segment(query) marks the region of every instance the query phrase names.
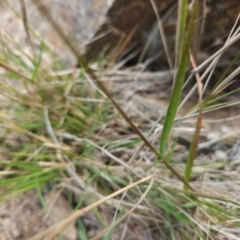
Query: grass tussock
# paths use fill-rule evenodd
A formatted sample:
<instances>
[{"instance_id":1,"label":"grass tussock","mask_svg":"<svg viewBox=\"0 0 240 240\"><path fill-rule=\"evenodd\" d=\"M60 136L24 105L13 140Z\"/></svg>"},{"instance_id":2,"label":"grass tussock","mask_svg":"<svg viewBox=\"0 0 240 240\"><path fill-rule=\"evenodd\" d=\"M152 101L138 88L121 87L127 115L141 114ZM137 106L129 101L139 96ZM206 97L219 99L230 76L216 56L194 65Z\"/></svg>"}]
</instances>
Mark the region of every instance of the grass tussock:
<instances>
[{"instance_id":1,"label":"grass tussock","mask_svg":"<svg viewBox=\"0 0 240 240\"><path fill-rule=\"evenodd\" d=\"M2 33L0 62L1 70L1 119L0 198L1 202L35 188L39 200L44 204L43 195L51 190L62 191L75 211L69 217L30 239L56 238L70 222L77 220L77 226L80 239L137 239L183 239L238 239L239 219L238 183L239 177L236 171L231 170L230 162L212 158L210 153L202 154L201 149L211 148L209 141L204 137L201 129L204 113L239 103L224 100L239 89L225 93L224 91L239 73L239 68L233 69L234 65L239 58L239 52L212 89L205 93L210 78L222 53L240 38L239 29L234 27L225 45L216 53L197 67L191 53L192 38L196 19L197 1L192 6L191 12L187 8L187 1L180 1L176 50L180 54L176 59L176 70L171 69L168 75L169 79L174 76L172 91L168 106L157 119L147 117L147 111L140 113L136 105L132 105L131 112L124 91L129 85L128 80L120 92L122 82L118 83L117 78L129 78L132 83L131 87L139 87L132 81L139 75L137 70L117 68L106 69L107 60L89 65L75 48L73 43L64 34L43 6L37 1L33 1L72 52L81 67L66 68L48 44L42 40L28 25L25 17L24 24L31 47L29 52L6 33ZM190 139L187 147L180 144L175 134L179 131L183 135L190 129ZM198 102L182 113L181 110L193 94L198 95ZM190 56L193 70L187 80L185 75ZM182 93L191 81L197 82L184 97ZM194 124L190 125L189 120L193 119ZM149 73L146 77L155 77Z\"/></svg>"}]
</instances>

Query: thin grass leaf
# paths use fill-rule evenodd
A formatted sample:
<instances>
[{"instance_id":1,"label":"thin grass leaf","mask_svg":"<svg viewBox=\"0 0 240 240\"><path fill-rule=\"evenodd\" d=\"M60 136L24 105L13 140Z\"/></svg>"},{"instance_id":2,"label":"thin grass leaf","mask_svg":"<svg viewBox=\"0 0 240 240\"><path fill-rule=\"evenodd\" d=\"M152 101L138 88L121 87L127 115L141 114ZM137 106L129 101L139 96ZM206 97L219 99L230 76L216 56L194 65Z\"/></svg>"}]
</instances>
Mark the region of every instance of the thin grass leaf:
<instances>
[{"instance_id":1,"label":"thin grass leaf","mask_svg":"<svg viewBox=\"0 0 240 240\"><path fill-rule=\"evenodd\" d=\"M178 3L178 12L177 27L176 32L175 51L175 57L176 55L175 62L175 66L178 66L179 64L180 56L181 58L183 48L185 35L185 31L187 11L187 7L188 1L186 0L179 0Z\"/></svg>"},{"instance_id":2,"label":"thin grass leaf","mask_svg":"<svg viewBox=\"0 0 240 240\"><path fill-rule=\"evenodd\" d=\"M196 152L197 152L200 135L202 124L202 111L203 105L202 101L203 87L201 82L201 78L198 73L197 75L196 73L196 78L198 86L199 98L199 112L196 125L195 132L192 139L189 151L185 168L185 179L188 183L190 180L190 179L192 171L193 163L196 156ZM192 55L190 55L192 64L195 69L196 65ZM187 190L187 186L184 186L186 190Z\"/></svg>"},{"instance_id":3,"label":"thin grass leaf","mask_svg":"<svg viewBox=\"0 0 240 240\"><path fill-rule=\"evenodd\" d=\"M87 230L86 229L81 219L79 218L77 221L78 231L78 235L79 239L84 240L88 240Z\"/></svg>"},{"instance_id":4,"label":"thin grass leaf","mask_svg":"<svg viewBox=\"0 0 240 240\"><path fill-rule=\"evenodd\" d=\"M27 191L43 185L51 180L55 179L58 176L59 172L58 174L55 170L53 171L42 171L41 173L33 174L28 175L23 177L19 177L3 181L0 182L0 186L3 186L7 189L0 193L0 202L5 201L5 200L23 193Z\"/></svg>"},{"instance_id":5,"label":"thin grass leaf","mask_svg":"<svg viewBox=\"0 0 240 240\"><path fill-rule=\"evenodd\" d=\"M219 80L216 83L209 94L210 97L219 84L221 84L223 81L227 76L233 67L236 63L237 61L240 57L240 53L238 53L228 66L227 68L221 76Z\"/></svg>"},{"instance_id":6,"label":"thin grass leaf","mask_svg":"<svg viewBox=\"0 0 240 240\"><path fill-rule=\"evenodd\" d=\"M192 38L194 30L194 24L196 19L197 13L197 1L194 1L194 4L192 10L190 14L190 20L188 28L186 35L186 39L183 46L183 50L181 54L180 59L179 65L174 83L173 89L171 94L170 101L167 112L166 117L163 128L160 143L160 151L159 149L161 159L163 159L165 155L165 152L168 140L173 124L177 111L179 105L180 99L182 92L182 88L185 76L187 65L188 67L189 51L191 46ZM180 43L184 40L180 39ZM182 11L186 11L186 8L185 10L183 9ZM187 21L186 17L184 21ZM183 6L187 7L186 5Z\"/></svg>"},{"instance_id":7,"label":"thin grass leaf","mask_svg":"<svg viewBox=\"0 0 240 240\"><path fill-rule=\"evenodd\" d=\"M32 74L32 79L34 79L38 77L39 68L40 68L42 60L43 50L44 42L41 42L40 50L40 54L37 60L36 62L35 60L34 66L35 68Z\"/></svg>"}]
</instances>

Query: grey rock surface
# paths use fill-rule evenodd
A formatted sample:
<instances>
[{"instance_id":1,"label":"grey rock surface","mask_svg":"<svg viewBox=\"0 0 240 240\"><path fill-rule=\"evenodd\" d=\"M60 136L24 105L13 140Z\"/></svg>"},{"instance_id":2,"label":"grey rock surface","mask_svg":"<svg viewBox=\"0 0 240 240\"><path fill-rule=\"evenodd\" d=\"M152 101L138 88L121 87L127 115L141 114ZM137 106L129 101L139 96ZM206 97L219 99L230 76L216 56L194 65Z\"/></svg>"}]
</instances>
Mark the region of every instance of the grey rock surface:
<instances>
[{"instance_id":1,"label":"grey rock surface","mask_svg":"<svg viewBox=\"0 0 240 240\"><path fill-rule=\"evenodd\" d=\"M111 50L116 49L134 28L137 28L132 38L130 39L129 44L134 43L141 48L145 43L147 35L146 34L152 26L156 18L150 1L142 0L70 0L66 1L60 0L43 0L40 2L46 6L53 18L61 27L65 34L73 40L77 45L81 52L86 54L89 59L95 58L102 53L106 46ZM24 0L26 5L28 24L39 32L40 36L53 45L59 51L66 51L66 47L57 34L52 28L46 19L40 14L31 0ZM23 26L22 21L13 14L3 2L0 6L1 17L0 15L0 28L13 35L16 40L21 44L26 43L26 35ZM163 1L155 0L160 13L166 10L169 6L175 2L174 0ZM8 2L19 15L22 16L20 1L10 0Z\"/></svg>"},{"instance_id":2,"label":"grey rock surface","mask_svg":"<svg viewBox=\"0 0 240 240\"><path fill-rule=\"evenodd\" d=\"M157 53L161 55L161 63L167 62L156 22L156 17L150 0L41 0L41 3L45 5L55 20L61 27L64 32L78 47L81 52L84 53L89 60L96 59L99 55L105 51L110 52L123 52L124 49L139 50L139 56L148 42L148 47L145 56L150 57ZM200 36L198 31L196 37L202 41L202 48L212 48L208 52L212 53L217 50L211 46L216 46L217 42L223 44L231 29L240 11L239 0L226 1L222 0L217 1L207 0L205 6L200 0L198 20L196 23L203 21L203 34ZM40 35L53 46L60 55L66 53L68 49L57 34L52 28L44 17L40 14L31 0L24 0L26 5L29 25L39 32ZM21 44L26 43L26 35L21 20L16 17L6 6L5 1L9 3L17 13L21 15L21 8L20 1L12 0L1 1L0 8L0 27L12 35ZM174 58L174 45L175 38L177 9L176 1L172 0L165 1L159 0L155 0L158 11L164 21L163 25L170 51ZM131 38L131 33L134 33ZM217 49L220 49L218 44Z\"/></svg>"},{"instance_id":3,"label":"grey rock surface","mask_svg":"<svg viewBox=\"0 0 240 240\"><path fill-rule=\"evenodd\" d=\"M87 43L93 39L100 26L105 22L105 17L114 0L42 0L41 3L45 5L54 19L61 27L65 34L72 39L72 41L76 42L78 47L82 50ZM28 25L39 33L41 37L50 43L60 52L66 52L67 48L58 35L45 18L39 12L31 0L24 0L26 7ZM21 44L26 44L26 36L22 22L9 8L4 2L0 6L0 28L10 34ZM22 15L20 1L12 0L7 1L17 14Z\"/></svg>"}]
</instances>

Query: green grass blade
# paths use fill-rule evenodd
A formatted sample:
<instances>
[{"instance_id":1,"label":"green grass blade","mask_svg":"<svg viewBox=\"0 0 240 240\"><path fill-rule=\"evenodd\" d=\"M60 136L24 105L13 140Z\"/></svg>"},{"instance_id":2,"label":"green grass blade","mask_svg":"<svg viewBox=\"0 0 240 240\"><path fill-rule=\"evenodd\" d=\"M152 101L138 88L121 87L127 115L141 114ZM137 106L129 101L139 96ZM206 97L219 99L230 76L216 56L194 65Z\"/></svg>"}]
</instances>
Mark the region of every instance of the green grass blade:
<instances>
[{"instance_id":1,"label":"green grass blade","mask_svg":"<svg viewBox=\"0 0 240 240\"><path fill-rule=\"evenodd\" d=\"M188 1L186 0L179 0L178 3L178 21L176 35L176 43L175 50L176 58L175 65L178 66L180 55L181 57L184 42L185 30L186 23L187 9L187 5Z\"/></svg>"},{"instance_id":2,"label":"green grass blade","mask_svg":"<svg viewBox=\"0 0 240 240\"><path fill-rule=\"evenodd\" d=\"M195 1L194 4L193 9L191 13L189 27L188 25L188 30L186 35L186 39L184 43L182 54L181 53L179 65L174 83L172 94L171 94L169 106L167 111L166 118L164 123L163 130L160 143L160 155L163 159L165 155L165 151L167 143L176 114L179 105L180 99L182 92L182 88L185 76L187 65L188 67L189 54L188 54L191 46L192 38L194 30L194 23L196 18L197 12L197 1Z\"/></svg>"}]
</instances>

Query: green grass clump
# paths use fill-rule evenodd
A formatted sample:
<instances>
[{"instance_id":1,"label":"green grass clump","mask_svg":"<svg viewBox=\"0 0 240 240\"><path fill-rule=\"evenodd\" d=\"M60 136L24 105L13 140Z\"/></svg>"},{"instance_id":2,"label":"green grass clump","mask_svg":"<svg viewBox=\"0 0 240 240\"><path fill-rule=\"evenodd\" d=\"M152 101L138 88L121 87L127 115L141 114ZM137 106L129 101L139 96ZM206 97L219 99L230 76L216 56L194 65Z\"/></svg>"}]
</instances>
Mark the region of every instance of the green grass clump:
<instances>
[{"instance_id":1,"label":"green grass clump","mask_svg":"<svg viewBox=\"0 0 240 240\"><path fill-rule=\"evenodd\" d=\"M223 74L210 93L205 96L202 82L206 76L210 76L221 52L212 59L211 68L206 69L202 75L198 75L203 65L194 69L189 79L195 76L197 83L190 92L198 89L199 100L197 105L191 108L184 116L177 118L178 111L181 106L180 102L185 85L185 77L189 64L192 41L198 8L196 0L189 11L187 1L180 1L176 42L176 52L179 53L175 61L176 72L173 83L173 88L160 137L160 147L159 152L150 138L155 136L150 130L150 136L142 133L141 123L131 121L129 113L124 111L124 104L120 105L101 78L107 70L98 66L89 65L51 17L46 9L38 2L34 1L64 42L70 48L81 68L65 67L46 43L42 41L33 30L26 28L32 42L41 47L29 54L8 36L9 42L2 40L2 52L0 60L1 72L1 94L6 102L0 111L1 125L1 140L2 148L0 162L0 202L30 190L35 189L44 206L43 194L53 189L65 188L69 202L76 211L67 219L38 234L35 239L43 239L44 236L55 237L72 221L77 220L77 226L80 239L89 239L88 228L84 222L84 216L90 212L96 221L99 232L90 239L110 239L116 231L124 240L124 232L128 225L132 227L139 225L141 231L146 232L154 239L214 239L218 235L231 238L231 229L237 229L239 225L239 203L232 198L231 192L218 191L211 185L215 176L213 172L208 174L206 169L215 170L212 163L198 164L199 170L194 173L194 162L197 158L203 112L232 104L223 100L238 89L226 94L222 92L238 73L238 68L231 73L229 72L239 57L239 53ZM171 144L171 132L193 114L197 114L195 129L184 162L175 162L177 143ZM140 153L148 153L155 156L154 161L144 161ZM213 182L219 185L226 184L224 176ZM236 30L228 40L234 39L239 34ZM204 185L204 176L211 183ZM191 95L187 95L183 102L188 100ZM129 161L130 156L134 156L133 161ZM123 120L128 123L123 125ZM127 159L123 158L127 153Z\"/></svg>"}]
</instances>

